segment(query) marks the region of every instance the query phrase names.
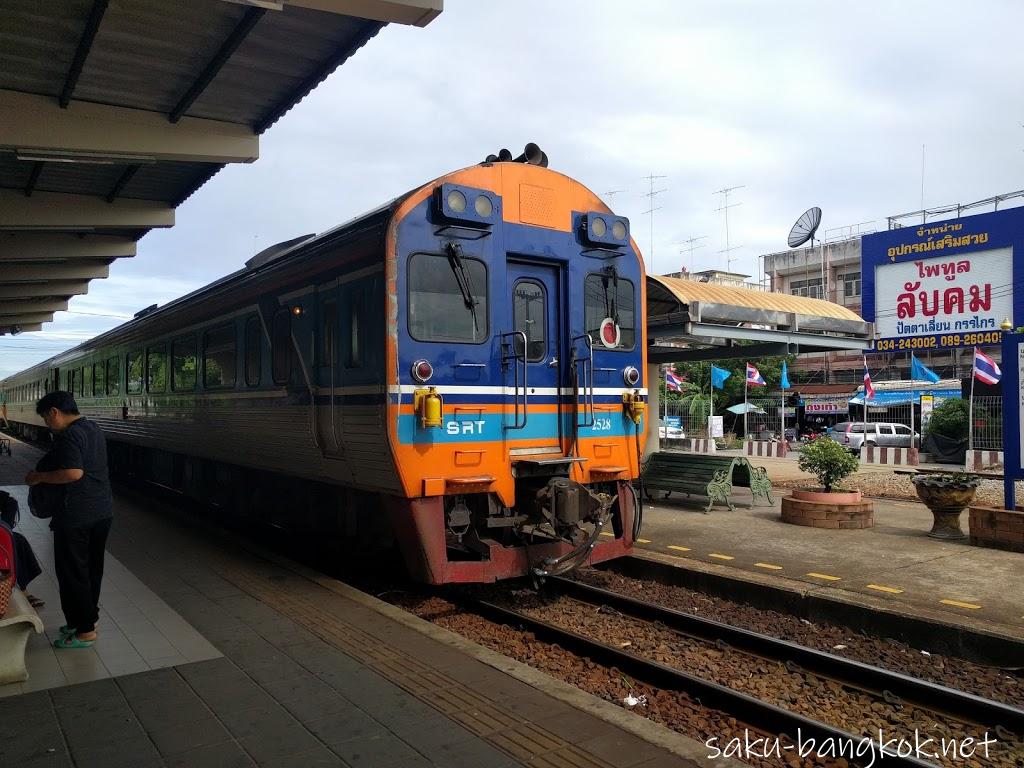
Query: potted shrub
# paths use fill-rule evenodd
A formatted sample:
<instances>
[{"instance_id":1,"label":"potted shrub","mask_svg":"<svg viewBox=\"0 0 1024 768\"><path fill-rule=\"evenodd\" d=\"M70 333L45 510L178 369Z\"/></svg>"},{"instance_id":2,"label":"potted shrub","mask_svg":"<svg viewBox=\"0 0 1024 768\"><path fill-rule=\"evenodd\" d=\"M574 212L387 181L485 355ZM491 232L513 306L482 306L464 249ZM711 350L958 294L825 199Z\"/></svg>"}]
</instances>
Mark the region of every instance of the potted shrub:
<instances>
[{"instance_id":1,"label":"potted shrub","mask_svg":"<svg viewBox=\"0 0 1024 768\"><path fill-rule=\"evenodd\" d=\"M981 481L980 477L963 473L938 473L934 474L918 474L911 478L918 496L933 514L933 526L928 536L941 539L956 540L967 538L960 527L960 515L973 499Z\"/></svg>"},{"instance_id":2,"label":"potted shrub","mask_svg":"<svg viewBox=\"0 0 1024 768\"><path fill-rule=\"evenodd\" d=\"M782 500L782 518L783 522L822 528L845 529L858 529L871 527L873 523L873 502L863 500L861 491L836 489L841 481L857 470L860 461L842 446L828 437L820 437L802 447L799 463L800 469L814 474L821 487L814 489L797 489Z\"/></svg>"}]
</instances>

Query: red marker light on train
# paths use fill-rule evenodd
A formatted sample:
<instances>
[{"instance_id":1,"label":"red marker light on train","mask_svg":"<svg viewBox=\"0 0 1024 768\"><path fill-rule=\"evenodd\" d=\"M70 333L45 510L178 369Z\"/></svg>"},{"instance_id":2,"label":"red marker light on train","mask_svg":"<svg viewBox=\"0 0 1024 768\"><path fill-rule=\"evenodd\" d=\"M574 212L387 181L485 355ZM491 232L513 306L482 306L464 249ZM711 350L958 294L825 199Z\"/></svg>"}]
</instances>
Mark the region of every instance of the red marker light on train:
<instances>
[{"instance_id":1,"label":"red marker light on train","mask_svg":"<svg viewBox=\"0 0 1024 768\"><path fill-rule=\"evenodd\" d=\"M419 360L413 363L411 371L413 378L420 383L425 383L432 377L433 373L432 365L426 360Z\"/></svg>"}]
</instances>

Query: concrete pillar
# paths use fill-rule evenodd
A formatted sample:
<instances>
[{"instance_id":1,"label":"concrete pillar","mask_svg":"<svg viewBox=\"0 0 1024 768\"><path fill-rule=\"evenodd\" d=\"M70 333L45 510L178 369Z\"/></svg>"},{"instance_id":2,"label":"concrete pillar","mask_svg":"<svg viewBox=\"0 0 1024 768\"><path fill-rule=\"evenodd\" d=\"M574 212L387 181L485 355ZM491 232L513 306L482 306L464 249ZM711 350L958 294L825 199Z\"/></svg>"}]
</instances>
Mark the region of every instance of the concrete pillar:
<instances>
[{"instance_id":1,"label":"concrete pillar","mask_svg":"<svg viewBox=\"0 0 1024 768\"><path fill-rule=\"evenodd\" d=\"M660 396L660 384L661 376L660 365L654 364L648 364L647 369L648 397L648 422L649 426L644 455L645 460L651 454L660 450L660 430L662 426Z\"/></svg>"}]
</instances>

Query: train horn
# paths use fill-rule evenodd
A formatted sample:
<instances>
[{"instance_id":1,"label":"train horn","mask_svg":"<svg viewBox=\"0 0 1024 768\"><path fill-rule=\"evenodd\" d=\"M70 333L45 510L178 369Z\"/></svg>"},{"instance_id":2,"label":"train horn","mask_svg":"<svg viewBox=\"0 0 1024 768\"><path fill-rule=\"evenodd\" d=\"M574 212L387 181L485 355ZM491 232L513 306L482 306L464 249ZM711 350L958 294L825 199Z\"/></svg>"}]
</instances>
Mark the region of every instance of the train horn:
<instances>
[{"instance_id":1,"label":"train horn","mask_svg":"<svg viewBox=\"0 0 1024 768\"><path fill-rule=\"evenodd\" d=\"M505 148L499 150L498 156L498 160L502 162L508 162L512 161L513 157L511 151Z\"/></svg>"},{"instance_id":2,"label":"train horn","mask_svg":"<svg viewBox=\"0 0 1024 768\"><path fill-rule=\"evenodd\" d=\"M488 154L485 159L483 163L494 163L499 161L498 155L493 154Z\"/></svg>"},{"instance_id":3,"label":"train horn","mask_svg":"<svg viewBox=\"0 0 1024 768\"><path fill-rule=\"evenodd\" d=\"M537 144L531 142L526 144L524 151L520 156L514 158L513 162L524 162L533 165L540 165L545 156Z\"/></svg>"}]
</instances>

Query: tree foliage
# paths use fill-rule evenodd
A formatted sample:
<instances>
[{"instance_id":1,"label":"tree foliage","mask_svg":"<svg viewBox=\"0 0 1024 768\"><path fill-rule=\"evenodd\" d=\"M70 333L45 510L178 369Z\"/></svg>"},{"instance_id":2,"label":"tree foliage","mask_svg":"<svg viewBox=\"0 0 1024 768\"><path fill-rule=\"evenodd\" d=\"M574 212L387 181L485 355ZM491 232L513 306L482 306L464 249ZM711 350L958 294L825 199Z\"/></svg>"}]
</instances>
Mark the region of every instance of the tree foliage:
<instances>
[{"instance_id":1,"label":"tree foliage","mask_svg":"<svg viewBox=\"0 0 1024 768\"><path fill-rule=\"evenodd\" d=\"M968 436L969 404L965 399L947 399L938 405L932 412L927 428L928 433L939 435L955 440L966 440Z\"/></svg>"},{"instance_id":2,"label":"tree foliage","mask_svg":"<svg viewBox=\"0 0 1024 768\"><path fill-rule=\"evenodd\" d=\"M821 437L802 447L799 463L800 470L813 473L826 492L831 492L836 484L857 470L860 462L855 456L837 442L827 437Z\"/></svg>"}]
</instances>

